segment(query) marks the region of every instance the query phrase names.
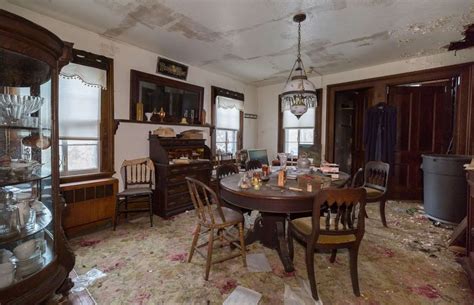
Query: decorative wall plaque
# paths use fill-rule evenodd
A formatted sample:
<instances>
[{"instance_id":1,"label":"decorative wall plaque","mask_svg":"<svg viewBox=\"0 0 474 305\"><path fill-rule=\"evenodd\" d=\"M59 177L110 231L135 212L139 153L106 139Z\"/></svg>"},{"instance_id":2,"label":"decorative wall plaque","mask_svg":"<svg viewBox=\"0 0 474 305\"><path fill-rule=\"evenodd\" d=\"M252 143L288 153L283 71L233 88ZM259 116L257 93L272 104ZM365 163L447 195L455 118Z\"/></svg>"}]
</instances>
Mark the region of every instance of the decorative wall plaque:
<instances>
[{"instance_id":1,"label":"decorative wall plaque","mask_svg":"<svg viewBox=\"0 0 474 305\"><path fill-rule=\"evenodd\" d=\"M244 118L251 119L257 119L258 117L258 115L256 114L244 113Z\"/></svg>"},{"instance_id":2,"label":"decorative wall plaque","mask_svg":"<svg viewBox=\"0 0 474 305\"><path fill-rule=\"evenodd\" d=\"M188 72L188 66L169 60L164 58L158 57L157 72L158 73L168 76L184 80L186 80Z\"/></svg>"}]
</instances>

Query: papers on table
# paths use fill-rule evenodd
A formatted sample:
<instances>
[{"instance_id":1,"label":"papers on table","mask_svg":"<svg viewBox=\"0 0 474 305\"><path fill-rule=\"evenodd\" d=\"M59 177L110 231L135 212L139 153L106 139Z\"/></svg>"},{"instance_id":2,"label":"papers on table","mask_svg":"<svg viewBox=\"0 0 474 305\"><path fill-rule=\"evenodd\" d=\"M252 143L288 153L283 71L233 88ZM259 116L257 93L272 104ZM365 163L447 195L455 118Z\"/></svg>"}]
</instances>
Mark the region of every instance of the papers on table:
<instances>
[{"instance_id":1,"label":"papers on table","mask_svg":"<svg viewBox=\"0 0 474 305\"><path fill-rule=\"evenodd\" d=\"M223 305L257 305L260 300L262 296L262 294L250 289L241 286L237 286L234 290L227 298L223 303Z\"/></svg>"},{"instance_id":2,"label":"papers on table","mask_svg":"<svg viewBox=\"0 0 474 305\"><path fill-rule=\"evenodd\" d=\"M261 253L256 253L258 254L247 254L246 257L247 264L247 268L249 272L270 272L273 270L272 269L265 254Z\"/></svg>"}]
</instances>

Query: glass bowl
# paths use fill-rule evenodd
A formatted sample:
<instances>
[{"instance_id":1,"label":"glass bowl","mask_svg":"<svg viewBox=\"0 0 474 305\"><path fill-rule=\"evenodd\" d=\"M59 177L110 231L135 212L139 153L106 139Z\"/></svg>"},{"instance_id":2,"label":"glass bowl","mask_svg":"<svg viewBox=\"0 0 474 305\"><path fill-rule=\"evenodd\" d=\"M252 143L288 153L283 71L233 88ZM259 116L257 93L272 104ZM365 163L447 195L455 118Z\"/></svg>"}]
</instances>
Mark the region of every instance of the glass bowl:
<instances>
[{"instance_id":1,"label":"glass bowl","mask_svg":"<svg viewBox=\"0 0 474 305\"><path fill-rule=\"evenodd\" d=\"M16 122L22 119L39 110L43 104L45 98L34 96L27 96L4 94L0 94L0 115L6 119L11 121Z\"/></svg>"}]
</instances>

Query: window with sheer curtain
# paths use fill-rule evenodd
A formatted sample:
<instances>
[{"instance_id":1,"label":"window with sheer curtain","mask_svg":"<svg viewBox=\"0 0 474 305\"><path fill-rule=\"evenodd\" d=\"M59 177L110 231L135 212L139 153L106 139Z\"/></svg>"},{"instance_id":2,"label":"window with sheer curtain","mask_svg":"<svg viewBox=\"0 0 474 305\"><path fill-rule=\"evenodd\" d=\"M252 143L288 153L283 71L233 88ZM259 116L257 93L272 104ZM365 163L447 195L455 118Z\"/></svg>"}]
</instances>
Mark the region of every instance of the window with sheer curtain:
<instances>
[{"instance_id":1,"label":"window with sheer curtain","mask_svg":"<svg viewBox=\"0 0 474 305\"><path fill-rule=\"evenodd\" d=\"M60 171L62 176L66 176L82 174L96 173L100 171L100 137L102 81L97 79L104 76L105 71L91 67L74 64L70 64L64 67L59 80L59 117ZM71 74L67 73L71 70Z\"/></svg>"},{"instance_id":2,"label":"window with sheer curtain","mask_svg":"<svg viewBox=\"0 0 474 305\"><path fill-rule=\"evenodd\" d=\"M220 96L216 96L216 154L230 154L235 155L238 149L238 134L241 130L240 121L241 111L243 111L243 101Z\"/></svg>"},{"instance_id":3,"label":"window with sheer curtain","mask_svg":"<svg viewBox=\"0 0 474 305\"><path fill-rule=\"evenodd\" d=\"M283 112L284 145L284 152L292 155L293 156L298 156L299 151L298 150L300 145L314 145L315 112L315 108L310 108L307 112L298 119L288 110Z\"/></svg>"}]
</instances>

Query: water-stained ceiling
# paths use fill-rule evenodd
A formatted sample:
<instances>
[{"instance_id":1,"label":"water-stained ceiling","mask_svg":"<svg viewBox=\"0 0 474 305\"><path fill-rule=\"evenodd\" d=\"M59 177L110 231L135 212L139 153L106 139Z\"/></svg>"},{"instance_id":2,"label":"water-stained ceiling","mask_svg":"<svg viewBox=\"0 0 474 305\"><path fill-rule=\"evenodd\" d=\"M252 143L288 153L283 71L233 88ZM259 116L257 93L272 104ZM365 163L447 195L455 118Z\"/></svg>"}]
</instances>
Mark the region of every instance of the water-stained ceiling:
<instances>
[{"instance_id":1,"label":"water-stained ceiling","mask_svg":"<svg viewBox=\"0 0 474 305\"><path fill-rule=\"evenodd\" d=\"M302 25L302 58L309 73L326 74L414 57L446 52L445 46L451 42L462 38L463 26L474 22L474 4L472 0L273 0L85 0L78 1L58 0L9 0L9 2L98 33L104 36L129 43L179 61L219 73L225 74L249 83L260 85L285 80L295 59L297 40L297 26L292 20L293 15L300 12L307 13L307 19Z\"/></svg>"}]
</instances>

